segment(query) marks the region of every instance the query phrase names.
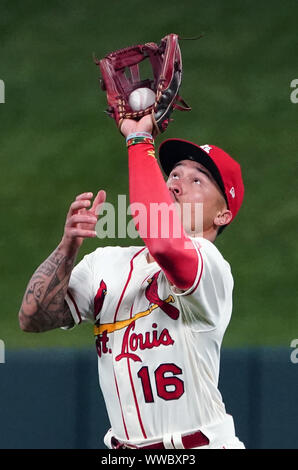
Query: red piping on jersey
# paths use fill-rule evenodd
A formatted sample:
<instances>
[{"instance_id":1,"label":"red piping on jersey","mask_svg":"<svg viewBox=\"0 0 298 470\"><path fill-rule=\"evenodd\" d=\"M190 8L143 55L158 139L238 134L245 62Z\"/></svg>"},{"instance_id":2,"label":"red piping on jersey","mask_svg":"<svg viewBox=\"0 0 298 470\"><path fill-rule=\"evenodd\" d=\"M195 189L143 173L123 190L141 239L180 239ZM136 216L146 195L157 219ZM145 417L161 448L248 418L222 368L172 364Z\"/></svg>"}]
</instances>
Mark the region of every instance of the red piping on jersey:
<instances>
[{"instance_id":1,"label":"red piping on jersey","mask_svg":"<svg viewBox=\"0 0 298 470\"><path fill-rule=\"evenodd\" d=\"M190 292L185 295L191 295L197 288L201 280L202 275L203 271L203 258L201 253L200 248L198 248L198 252L201 259L201 269L200 274L198 280L196 284Z\"/></svg>"},{"instance_id":2,"label":"red piping on jersey","mask_svg":"<svg viewBox=\"0 0 298 470\"><path fill-rule=\"evenodd\" d=\"M116 322L116 319L119 309L121 303L125 292L129 282L130 281L133 269L133 261L144 249L145 251L145 247L144 247L135 254L132 258L130 262L130 271L126 282L120 297L117 305L114 317L114 322Z\"/></svg>"},{"instance_id":3,"label":"red piping on jersey","mask_svg":"<svg viewBox=\"0 0 298 470\"><path fill-rule=\"evenodd\" d=\"M152 274L148 274L142 282L141 285L143 285L148 278L152 277Z\"/></svg>"},{"instance_id":4,"label":"red piping on jersey","mask_svg":"<svg viewBox=\"0 0 298 470\"><path fill-rule=\"evenodd\" d=\"M129 436L127 430L126 423L125 423L123 411L121 402L119 392L118 386L115 373L114 371L114 377L117 393L119 401L121 412L122 419L126 436L127 440L129 440Z\"/></svg>"},{"instance_id":5,"label":"red piping on jersey","mask_svg":"<svg viewBox=\"0 0 298 470\"><path fill-rule=\"evenodd\" d=\"M116 322L117 315L124 295L131 278L133 270L133 262L136 257L144 250L145 250L145 247L140 250L131 258L130 263L130 270L128 275L127 280L120 296L116 309L114 317L114 322ZM129 436L127 430L125 421L122 407L121 403L119 390L116 378L115 369L114 370L114 377L119 401L121 410L122 418L123 423L127 440L129 440Z\"/></svg>"},{"instance_id":6,"label":"red piping on jersey","mask_svg":"<svg viewBox=\"0 0 298 470\"><path fill-rule=\"evenodd\" d=\"M67 294L68 294L74 306L79 319L79 325L82 321L82 320L80 312L76 303L73 296L72 295L69 290L67 290Z\"/></svg>"},{"instance_id":7,"label":"red piping on jersey","mask_svg":"<svg viewBox=\"0 0 298 470\"><path fill-rule=\"evenodd\" d=\"M134 385L131 372L130 361L129 363L130 359L128 358L127 357L127 362L129 374L131 385L132 390L134 398L136 409L142 433L144 438L147 439L147 437L143 424L141 417L137 399ZM132 318L132 316L133 304L132 304L130 312L130 318Z\"/></svg>"}]
</instances>

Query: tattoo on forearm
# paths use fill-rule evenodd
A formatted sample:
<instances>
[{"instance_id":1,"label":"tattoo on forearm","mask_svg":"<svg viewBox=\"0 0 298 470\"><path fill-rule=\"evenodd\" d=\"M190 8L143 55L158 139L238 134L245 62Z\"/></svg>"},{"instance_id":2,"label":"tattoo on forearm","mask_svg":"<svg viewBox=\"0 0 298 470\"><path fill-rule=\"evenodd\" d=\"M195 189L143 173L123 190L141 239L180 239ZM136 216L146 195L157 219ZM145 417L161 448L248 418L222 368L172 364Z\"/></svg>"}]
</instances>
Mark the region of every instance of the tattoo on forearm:
<instances>
[{"instance_id":1,"label":"tattoo on forearm","mask_svg":"<svg viewBox=\"0 0 298 470\"><path fill-rule=\"evenodd\" d=\"M28 288L25 295L25 299L27 303L30 303L33 299L40 300L42 296L44 288L45 282L40 276L38 276L34 275L32 278Z\"/></svg>"},{"instance_id":2,"label":"tattoo on forearm","mask_svg":"<svg viewBox=\"0 0 298 470\"><path fill-rule=\"evenodd\" d=\"M23 322L30 321L30 328L33 331L44 331L62 326L72 326L74 322L65 299L67 289L71 272L74 264L75 259L67 257L61 253L57 249L35 272L32 277L25 293L20 314Z\"/></svg>"},{"instance_id":3,"label":"tattoo on forearm","mask_svg":"<svg viewBox=\"0 0 298 470\"><path fill-rule=\"evenodd\" d=\"M65 301L62 308L58 309L54 312L50 312L46 311L41 308L39 309L38 314L35 315L27 314L22 307L21 310L22 322L30 321L30 328L32 332L42 332L50 330L55 328L62 327L71 327L74 325L74 321L68 306Z\"/></svg>"},{"instance_id":4,"label":"tattoo on forearm","mask_svg":"<svg viewBox=\"0 0 298 470\"><path fill-rule=\"evenodd\" d=\"M46 276L51 276L55 270L56 266L49 261L45 261L40 267L39 272L45 275Z\"/></svg>"}]
</instances>

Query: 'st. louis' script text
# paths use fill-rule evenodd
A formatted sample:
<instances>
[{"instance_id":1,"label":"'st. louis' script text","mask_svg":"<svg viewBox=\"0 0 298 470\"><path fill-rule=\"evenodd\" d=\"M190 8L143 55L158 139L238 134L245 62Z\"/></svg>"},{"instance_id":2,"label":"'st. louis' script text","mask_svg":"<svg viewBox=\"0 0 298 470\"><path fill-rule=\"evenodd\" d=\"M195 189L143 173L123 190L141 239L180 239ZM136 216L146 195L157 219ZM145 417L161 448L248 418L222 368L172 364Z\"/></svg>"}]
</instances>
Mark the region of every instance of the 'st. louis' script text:
<instances>
[{"instance_id":1,"label":"'st. louis' script text","mask_svg":"<svg viewBox=\"0 0 298 470\"><path fill-rule=\"evenodd\" d=\"M160 333L157 329L157 324L153 322L152 326L153 330L139 333L134 333L135 326L135 322L132 322L126 329L122 339L121 352L115 358L117 362L124 358L130 359L134 361L142 362L142 360L136 352L139 350L144 350L164 346L169 346L175 344L167 328L164 328ZM106 330L100 335L98 335L96 342L97 351L100 358L103 354L112 353L112 349L108 347L109 338Z\"/></svg>"}]
</instances>

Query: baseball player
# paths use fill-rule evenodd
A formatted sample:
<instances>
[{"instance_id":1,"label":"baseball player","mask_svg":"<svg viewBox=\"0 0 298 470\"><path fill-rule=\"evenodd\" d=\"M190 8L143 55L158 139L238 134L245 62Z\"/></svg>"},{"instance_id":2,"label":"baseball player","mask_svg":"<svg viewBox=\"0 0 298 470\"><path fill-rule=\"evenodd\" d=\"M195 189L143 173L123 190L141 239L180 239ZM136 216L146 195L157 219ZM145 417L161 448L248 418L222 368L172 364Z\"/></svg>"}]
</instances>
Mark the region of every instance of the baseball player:
<instances>
[{"instance_id":1,"label":"baseball player","mask_svg":"<svg viewBox=\"0 0 298 470\"><path fill-rule=\"evenodd\" d=\"M93 193L83 193L71 204L66 220L64 234L58 247L36 271L29 282L19 314L20 325L23 330L38 332L60 327L70 328L85 321L93 322L98 363L99 383L104 397L111 426L104 439L106 446L112 449L134 448L151 449L204 449L244 448L244 444L236 437L233 419L226 411L218 386L221 342L231 317L233 281L230 267L214 244L217 236L235 217L242 203L244 188L239 164L220 148L212 145L199 145L179 139L168 139L161 144L159 152L160 164L168 178L165 182L155 156L151 116L146 116L139 121L125 119L121 127L128 148L130 204L138 203L147 209L143 219L134 214L135 222L144 241L144 246L118 247L100 247L74 266L83 239L96 236L95 227L100 206L105 202L105 191L99 191L92 204ZM167 220L169 236L150 236L153 222L150 213L152 203L177 208ZM202 233L198 236L194 217L196 203L203 205L203 220ZM181 228L179 236L174 236L177 226ZM185 204L191 207L191 211L184 211Z\"/></svg>"}]
</instances>

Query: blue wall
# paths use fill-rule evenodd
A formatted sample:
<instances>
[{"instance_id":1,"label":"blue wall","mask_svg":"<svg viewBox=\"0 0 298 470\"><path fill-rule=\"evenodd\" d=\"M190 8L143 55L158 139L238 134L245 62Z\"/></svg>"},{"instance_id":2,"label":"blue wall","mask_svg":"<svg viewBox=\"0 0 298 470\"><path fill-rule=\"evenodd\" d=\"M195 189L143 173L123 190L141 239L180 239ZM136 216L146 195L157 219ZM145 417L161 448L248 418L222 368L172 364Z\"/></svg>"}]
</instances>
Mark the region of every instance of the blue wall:
<instances>
[{"instance_id":1,"label":"blue wall","mask_svg":"<svg viewBox=\"0 0 298 470\"><path fill-rule=\"evenodd\" d=\"M0 364L0 448L5 449L32 448L56 448L69 449L104 448L103 437L109 424L101 394L98 385L96 352L92 350L52 350L6 351L6 364ZM290 360L290 349L267 349L223 350L220 380L220 388L228 412L234 416L237 435L245 442L247 448L298 448L298 364L293 364Z\"/></svg>"}]
</instances>

